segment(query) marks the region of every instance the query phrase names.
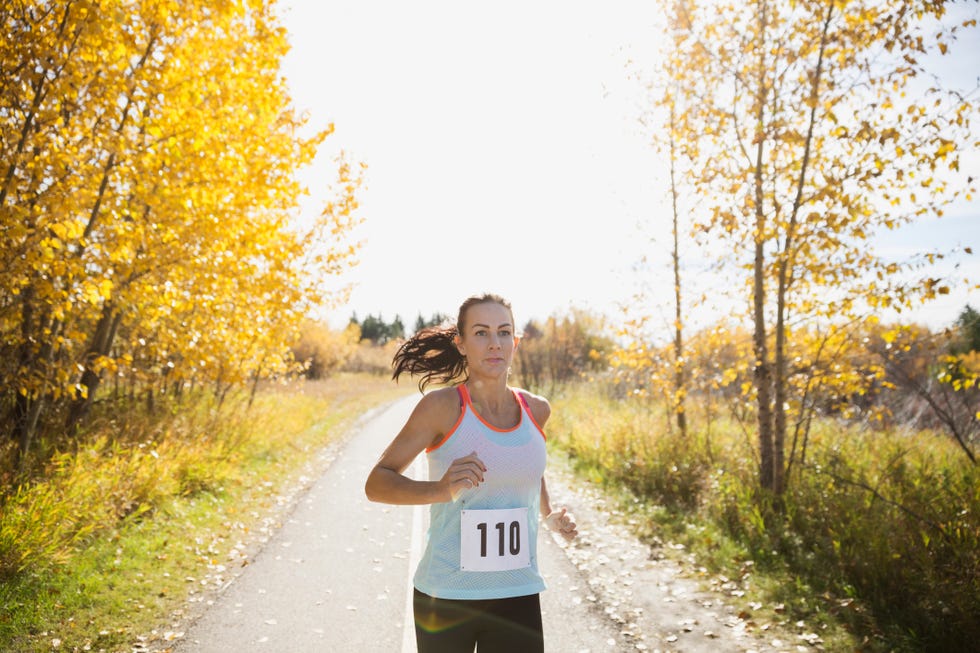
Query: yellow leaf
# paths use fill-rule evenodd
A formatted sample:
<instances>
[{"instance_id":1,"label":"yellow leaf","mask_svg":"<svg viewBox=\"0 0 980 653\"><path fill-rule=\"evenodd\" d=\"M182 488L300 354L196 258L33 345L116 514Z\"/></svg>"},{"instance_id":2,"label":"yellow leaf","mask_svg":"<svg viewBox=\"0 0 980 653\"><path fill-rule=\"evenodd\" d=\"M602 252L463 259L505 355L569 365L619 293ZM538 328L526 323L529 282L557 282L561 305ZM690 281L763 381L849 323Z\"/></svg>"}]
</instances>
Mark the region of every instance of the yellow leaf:
<instances>
[{"instance_id":1,"label":"yellow leaf","mask_svg":"<svg viewBox=\"0 0 980 653\"><path fill-rule=\"evenodd\" d=\"M91 284L86 284L83 291L83 297L86 302L90 304L96 305L100 302L102 298L100 294L98 286Z\"/></svg>"}]
</instances>

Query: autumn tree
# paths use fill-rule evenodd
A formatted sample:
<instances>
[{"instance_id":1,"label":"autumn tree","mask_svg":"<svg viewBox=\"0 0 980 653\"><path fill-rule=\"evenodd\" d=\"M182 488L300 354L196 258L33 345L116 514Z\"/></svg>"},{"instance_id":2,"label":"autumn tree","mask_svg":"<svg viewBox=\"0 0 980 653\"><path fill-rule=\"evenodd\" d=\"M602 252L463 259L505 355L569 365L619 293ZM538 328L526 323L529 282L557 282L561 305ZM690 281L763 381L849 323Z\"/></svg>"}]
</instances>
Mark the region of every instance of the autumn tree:
<instances>
[{"instance_id":1,"label":"autumn tree","mask_svg":"<svg viewBox=\"0 0 980 653\"><path fill-rule=\"evenodd\" d=\"M919 274L916 261L889 261L875 254L868 241L875 233L938 214L964 191L956 183L961 149L970 142L969 126L977 108L975 100L944 90L927 78L923 57L936 50L945 53L962 30L976 30L973 18L954 25L941 23L949 3L914 0L890 2L823 0L776 1L758 0L748 3L684 2L674 6L680 35L665 60L664 73L677 75L685 109L674 126L676 138L692 143L690 187L706 201L708 210L698 226L705 237L730 242L736 268L750 271L746 284L754 329L753 388L757 417L761 485L779 495L785 488L785 441L788 425L799 409L799 396L792 396L788 376L788 342L794 327L816 319L832 324L862 312L906 307L945 291L944 281ZM923 258L943 254L925 251Z\"/></svg>"},{"instance_id":2,"label":"autumn tree","mask_svg":"<svg viewBox=\"0 0 980 653\"><path fill-rule=\"evenodd\" d=\"M686 436L687 431L686 398L689 391L687 384L687 371L684 336L684 310L682 286L680 241L682 229L681 212L681 171L677 170L685 159L681 154L675 128L679 108L676 101L677 89L673 87L666 92L661 100L666 109L667 117L667 126L664 141L659 143L661 149L666 151L668 162L668 178L671 215L671 269L673 281L673 301L674 305L673 326L673 386L670 393L671 406L678 428L682 437Z\"/></svg>"},{"instance_id":3,"label":"autumn tree","mask_svg":"<svg viewBox=\"0 0 980 653\"><path fill-rule=\"evenodd\" d=\"M540 391L550 388L549 395L559 386L603 369L613 348L613 343L606 333L606 325L601 317L583 310L573 309L569 313L552 315L542 323L531 321L523 328L517 354L517 367L523 383L530 389Z\"/></svg>"},{"instance_id":4,"label":"autumn tree","mask_svg":"<svg viewBox=\"0 0 980 653\"><path fill-rule=\"evenodd\" d=\"M10 435L26 455L43 418L62 415L69 433L78 428L106 375L139 376L146 384L166 378L214 382L216 390L280 369L289 362L288 347L305 311L325 298L317 278L344 270L355 250L344 239L353 224L361 170L339 160L334 199L318 217L299 226L293 219L301 189L294 172L311 161L330 128L310 131L294 110L278 66L288 46L272 2L174 2L167 0L134 0L109 3L62 0L55 2L6 2L0 10L2 81L0 163L0 349L4 353L2 405L12 418Z\"/></svg>"},{"instance_id":5,"label":"autumn tree","mask_svg":"<svg viewBox=\"0 0 980 653\"><path fill-rule=\"evenodd\" d=\"M667 400L673 417L682 436L687 436L686 400L690 390L687 384L687 362L685 352L685 318L681 269L682 199L690 199L690 195L684 192L684 171L681 167L691 158L681 155L685 145L677 136L676 124L678 112L683 112L682 97L677 88L677 75L665 75L663 84L653 87L655 106L661 110L664 126L654 128L652 144L667 161L667 186L666 193L669 203L671 244L670 259L673 294L671 331L672 339L672 353L665 357L663 352L653 353L648 347L654 344L645 341L644 325L648 322L649 312L646 298L641 295L635 298L641 309L639 314L631 314L632 308L624 309L628 319L621 333L627 345L615 352L613 359L619 370L643 370L648 376L642 385L655 385ZM683 32L675 27L676 18L672 17L667 28L672 36ZM659 368L665 366L672 368L670 375L661 375ZM667 48L673 47L668 41Z\"/></svg>"},{"instance_id":6,"label":"autumn tree","mask_svg":"<svg viewBox=\"0 0 980 653\"><path fill-rule=\"evenodd\" d=\"M307 321L301 327L299 339L292 347L294 359L304 365L304 373L307 378L316 380L326 378L340 369L353 356L360 338L360 329L356 322L351 322L341 331L337 331L322 323Z\"/></svg>"}]
</instances>

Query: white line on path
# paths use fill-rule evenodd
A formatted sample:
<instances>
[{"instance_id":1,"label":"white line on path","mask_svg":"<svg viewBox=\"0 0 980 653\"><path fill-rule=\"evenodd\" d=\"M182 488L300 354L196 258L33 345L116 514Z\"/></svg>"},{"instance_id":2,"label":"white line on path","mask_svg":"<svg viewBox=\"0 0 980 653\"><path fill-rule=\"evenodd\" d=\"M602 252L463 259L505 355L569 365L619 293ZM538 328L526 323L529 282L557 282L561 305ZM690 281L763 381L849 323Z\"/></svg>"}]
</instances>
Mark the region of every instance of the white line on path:
<instances>
[{"instance_id":1,"label":"white line on path","mask_svg":"<svg viewBox=\"0 0 980 653\"><path fill-rule=\"evenodd\" d=\"M412 522L408 572L409 576L407 585L403 634L402 653L415 653L416 649L413 601L414 589L412 579L419 562L422 552L423 533L424 529L423 524L424 517L422 505L414 505L412 509ZM421 479L423 468L422 456L418 456L409 470L413 479Z\"/></svg>"}]
</instances>

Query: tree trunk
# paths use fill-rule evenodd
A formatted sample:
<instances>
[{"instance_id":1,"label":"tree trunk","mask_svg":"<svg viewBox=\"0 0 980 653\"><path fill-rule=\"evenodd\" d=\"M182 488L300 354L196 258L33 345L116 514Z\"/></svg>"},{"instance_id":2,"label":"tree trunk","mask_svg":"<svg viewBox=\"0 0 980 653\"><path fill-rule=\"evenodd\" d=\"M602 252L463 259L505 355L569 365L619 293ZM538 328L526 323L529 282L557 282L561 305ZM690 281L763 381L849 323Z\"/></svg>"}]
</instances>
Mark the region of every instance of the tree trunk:
<instances>
[{"instance_id":1,"label":"tree trunk","mask_svg":"<svg viewBox=\"0 0 980 653\"><path fill-rule=\"evenodd\" d=\"M786 407L788 398L786 350L785 299L785 287L781 277L777 297L777 313L775 329L775 349L774 356L775 362L773 416L773 482L772 489L775 494L781 495L785 488L785 442L787 427Z\"/></svg>"},{"instance_id":2,"label":"tree trunk","mask_svg":"<svg viewBox=\"0 0 980 653\"><path fill-rule=\"evenodd\" d=\"M767 94L765 73L766 69L765 48L759 47L756 107L756 157L754 174L755 208L754 258L753 263L753 315L754 327L753 346L755 358L754 381L757 397L760 476L760 487L769 490L775 489L772 399L772 372L767 343L765 312L765 257L766 221L764 208L764 140L763 135ZM764 42L767 23L767 6L763 0L760 4L760 42Z\"/></svg>"},{"instance_id":3,"label":"tree trunk","mask_svg":"<svg viewBox=\"0 0 980 653\"><path fill-rule=\"evenodd\" d=\"M19 367L31 374L44 377L45 381L38 387L29 388L22 392L17 387L13 409L11 437L17 444L16 466L18 470L23 471L37 431L39 419L45 403L48 373L45 366L52 353L52 342L57 339L60 331L60 323L49 323L49 316L43 315L36 319L35 293L33 285L28 285L22 293L21 326L21 340L18 357ZM49 328L51 332L44 344L36 351L36 334L45 332L45 328Z\"/></svg>"},{"instance_id":4,"label":"tree trunk","mask_svg":"<svg viewBox=\"0 0 980 653\"><path fill-rule=\"evenodd\" d=\"M786 347L786 332L787 296L793 280L794 254L797 247L797 228L806 178L809 169L823 65L823 60L835 3L831 0L827 5L827 10L822 29L820 47L810 92L810 113L795 197L786 232L783 250L779 259L775 333L774 424L773 444L774 448L773 469L773 490L777 495L782 494L786 487L785 440L787 432L786 406L788 401L788 381Z\"/></svg>"},{"instance_id":5,"label":"tree trunk","mask_svg":"<svg viewBox=\"0 0 980 653\"><path fill-rule=\"evenodd\" d=\"M250 410L254 403L257 393L258 388L261 378L260 374L257 369L253 376L249 398L247 405L247 409Z\"/></svg>"},{"instance_id":6,"label":"tree trunk","mask_svg":"<svg viewBox=\"0 0 980 653\"><path fill-rule=\"evenodd\" d=\"M759 441L760 485L767 490L775 490L773 425L772 402L772 372L766 339L764 308L764 282L761 270L764 259L764 249L761 241L755 244L755 270L753 283L754 325L753 347L755 356L754 383L757 395L757 402Z\"/></svg>"},{"instance_id":7,"label":"tree trunk","mask_svg":"<svg viewBox=\"0 0 980 653\"><path fill-rule=\"evenodd\" d=\"M687 429L685 398L687 394L683 340L683 320L681 282L679 263L679 231L678 198L675 169L676 150L674 133L675 121L674 105L672 100L669 109L669 125L670 129L669 144L670 168L669 168L672 208L672 224L673 246L672 257L675 295L675 309L674 360L675 370L673 407L680 436L686 441Z\"/></svg>"},{"instance_id":8,"label":"tree trunk","mask_svg":"<svg viewBox=\"0 0 980 653\"><path fill-rule=\"evenodd\" d=\"M101 374L94 369L94 365L99 358L108 354L111 349L113 342L121 317L121 313L114 310L112 303L108 301L103 305L102 314L93 333L88 350L85 356L84 369L79 383L85 387L85 392L77 391L70 404L66 421L66 431L69 436L75 436L80 423L87 415L101 381Z\"/></svg>"}]
</instances>

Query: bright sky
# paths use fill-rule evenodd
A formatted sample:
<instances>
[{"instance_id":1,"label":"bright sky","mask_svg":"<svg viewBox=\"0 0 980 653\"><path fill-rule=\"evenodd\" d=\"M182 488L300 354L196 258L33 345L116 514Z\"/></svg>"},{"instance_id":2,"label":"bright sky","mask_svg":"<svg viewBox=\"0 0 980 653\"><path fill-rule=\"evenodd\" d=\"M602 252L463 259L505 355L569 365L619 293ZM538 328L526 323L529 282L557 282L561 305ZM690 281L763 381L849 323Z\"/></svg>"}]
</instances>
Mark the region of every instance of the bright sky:
<instances>
[{"instance_id":1,"label":"bright sky","mask_svg":"<svg viewBox=\"0 0 980 653\"><path fill-rule=\"evenodd\" d=\"M661 197L665 175L640 121L644 108L643 76L653 68L659 29L658 3L643 1L596 3L555 1L475 3L448 1L283 0L284 19L293 47L284 67L297 108L309 110L313 124L335 123L336 133L327 139L318 167L306 178L311 186L333 180L329 162L339 148L367 164L367 188L359 194L364 223L356 235L365 242L358 267L345 278L355 286L349 304L331 315L332 323L343 325L352 313L401 317L410 330L419 314L454 313L469 294L492 290L512 300L519 325L575 306L611 315L643 288L655 290L665 303L670 292L668 212ZM890 236L888 247L972 245L977 254L961 263L980 280L980 211L975 203L959 207L942 221ZM916 317L936 327L950 323L968 300L980 307L980 292L961 290ZM972 42L965 61L980 61L980 44ZM962 57L956 58L960 75L975 75ZM313 193L307 211L322 207L322 196Z\"/></svg>"}]
</instances>

